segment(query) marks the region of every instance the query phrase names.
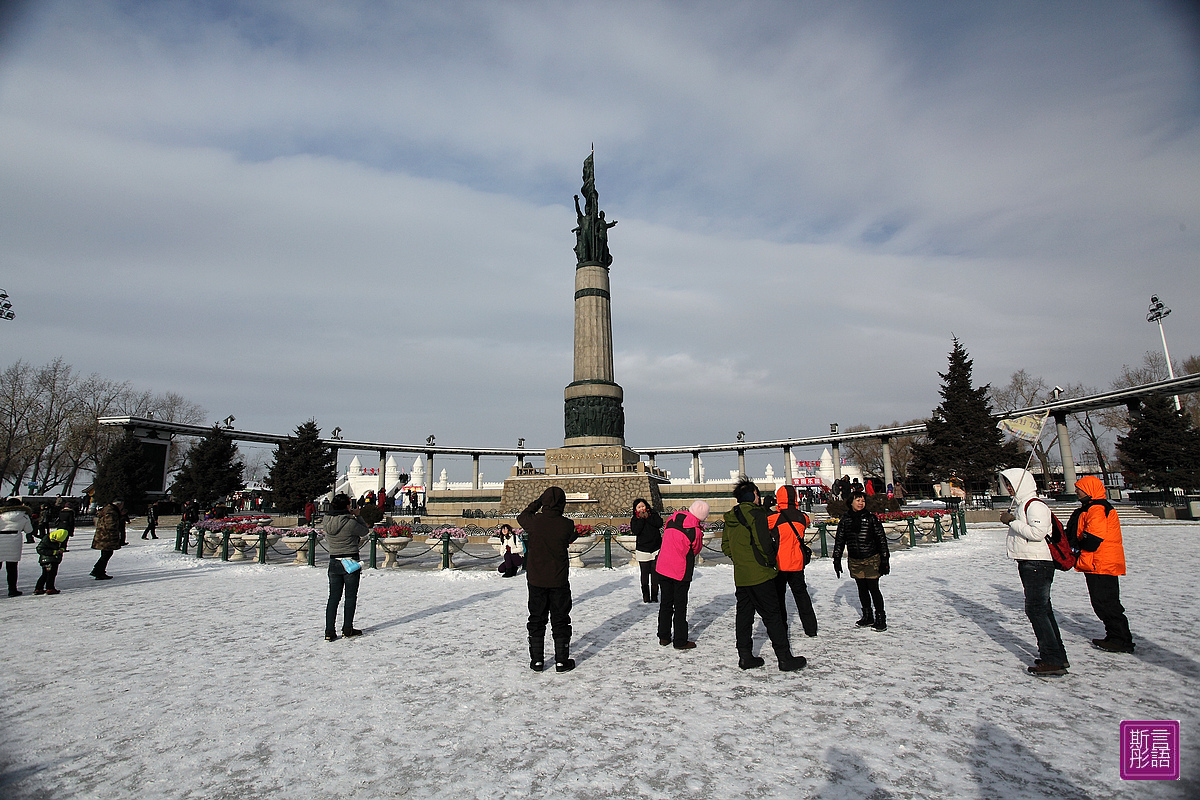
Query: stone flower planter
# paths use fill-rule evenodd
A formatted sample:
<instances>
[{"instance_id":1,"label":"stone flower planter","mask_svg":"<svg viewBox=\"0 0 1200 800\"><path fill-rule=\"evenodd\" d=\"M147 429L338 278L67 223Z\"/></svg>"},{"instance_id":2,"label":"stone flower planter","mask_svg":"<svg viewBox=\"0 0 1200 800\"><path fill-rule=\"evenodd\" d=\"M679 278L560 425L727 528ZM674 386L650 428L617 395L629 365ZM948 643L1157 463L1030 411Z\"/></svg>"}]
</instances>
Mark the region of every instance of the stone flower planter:
<instances>
[{"instance_id":1,"label":"stone flower planter","mask_svg":"<svg viewBox=\"0 0 1200 800\"><path fill-rule=\"evenodd\" d=\"M203 535L204 557L219 557L221 551L223 540L223 533L219 531L205 531Z\"/></svg>"},{"instance_id":2,"label":"stone flower planter","mask_svg":"<svg viewBox=\"0 0 1200 800\"><path fill-rule=\"evenodd\" d=\"M629 566L635 566L638 564L634 551L636 550L636 536L632 535L616 535L612 539L630 551L630 555Z\"/></svg>"},{"instance_id":3,"label":"stone flower planter","mask_svg":"<svg viewBox=\"0 0 1200 800\"><path fill-rule=\"evenodd\" d=\"M590 548L598 539L597 535L593 534L585 537L581 537L567 547L570 555L569 561L570 567L583 568L582 554Z\"/></svg>"},{"instance_id":4,"label":"stone flower planter","mask_svg":"<svg viewBox=\"0 0 1200 800\"><path fill-rule=\"evenodd\" d=\"M397 554L412 541L412 537L401 536L397 537L378 538L377 542L384 552L385 558L383 568L391 568L397 566Z\"/></svg>"},{"instance_id":5,"label":"stone flower planter","mask_svg":"<svg viewBox=\"0 0 1200 800\"><path fill-rule=\"evenodd\" d=\"M449 538L449 569L455 568L453 557L456 553L462 552L465 548L468 542L467 538ZM439 557L439 569L443 568L441 561L443 538L432 536L425 541Z\"/></svg>"},{"instance_id":6,"label":"stone flower planter","mask_svg":"<svg viewBox=\"0 0 1200 800\"><path fill-rule=\"evenodd\" d=\"M296 557L292 563L296 565L307 565L307 555L309 539L308 536L285 536L280 539L285 546L296 552Z\"/></svg>"}]
</instances>

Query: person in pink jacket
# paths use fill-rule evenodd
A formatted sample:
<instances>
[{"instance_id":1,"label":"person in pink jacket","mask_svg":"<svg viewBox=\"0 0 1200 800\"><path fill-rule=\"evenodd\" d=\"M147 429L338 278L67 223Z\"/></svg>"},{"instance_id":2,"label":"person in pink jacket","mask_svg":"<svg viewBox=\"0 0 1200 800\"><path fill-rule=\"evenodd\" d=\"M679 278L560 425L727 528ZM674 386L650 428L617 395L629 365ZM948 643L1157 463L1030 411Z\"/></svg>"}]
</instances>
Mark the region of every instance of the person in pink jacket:
<instances>
[{"instance_id":1,"label":"person in pink jacket","mask_svg":"<svg viewBox=\"0 0 1200 800\"><path fill-rule=\"evenodd\" d=\"M686 616L688 595L696 557L703 544L703 524L709 514L709 506L705 501L696 500L687 511L680 511L671 515L664 525L662 543L656 563L656 570L659 577L660 605L658 624L659 644L664 646L672 643L677 650L694 649L697 643L687 640L688 629Z\"/></svg>"}]
</instances>

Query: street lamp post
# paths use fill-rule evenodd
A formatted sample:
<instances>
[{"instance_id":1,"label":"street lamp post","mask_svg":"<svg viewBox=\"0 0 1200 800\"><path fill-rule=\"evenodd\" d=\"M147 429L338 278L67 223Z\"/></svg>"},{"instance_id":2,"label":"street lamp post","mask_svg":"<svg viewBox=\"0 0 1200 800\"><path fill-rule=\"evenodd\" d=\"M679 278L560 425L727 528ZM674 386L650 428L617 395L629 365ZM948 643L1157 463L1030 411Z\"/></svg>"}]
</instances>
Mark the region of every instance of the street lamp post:
<instances>
[{"instance_id":1,"label":"street lamp post","mask_svg":"<svg viewBox=\"0 0 1200 800\"><path fill-rule=\"evenodd\" d=\"M1162 322L1163 318L1170 314L1171 310L1162 303L1157 295L1152 295L1150 304L1146 318L1148 322L1157 323L1159 328L1165 355L1169 378L1174 379L1175 377ZM1181 411L1181 404L1177 394L1174 398L1175 409Z\"/></svg>"}]
</instances>

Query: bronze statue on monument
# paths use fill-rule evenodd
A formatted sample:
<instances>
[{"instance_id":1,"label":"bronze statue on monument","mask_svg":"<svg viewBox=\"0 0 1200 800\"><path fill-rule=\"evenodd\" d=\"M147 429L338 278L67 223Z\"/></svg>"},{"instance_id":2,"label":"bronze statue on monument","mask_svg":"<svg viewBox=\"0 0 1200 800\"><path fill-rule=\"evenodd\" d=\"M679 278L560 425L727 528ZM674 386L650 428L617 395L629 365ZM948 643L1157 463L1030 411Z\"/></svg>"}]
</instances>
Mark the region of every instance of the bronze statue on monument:
<instances>
[{"instance_id":1,"label":"bronze statue on monument","mask_svg":"<svg viewBox=\"0 0 1200 800\"><path fill-rule=\"evenodd\" d=\"M594 168L594 154L590 154L584 162L582 192L585 200L583 211L579 207L580 195L574 196L577 219L577 227L571 230L577 235L575 250L578 265L593 265L598 264L606 267L611 265L612 257L608 249L608 229L616 225L618 221L606 222L603 211L598 209L598 193L595 187Z\"/></svg>"}]
</instances>

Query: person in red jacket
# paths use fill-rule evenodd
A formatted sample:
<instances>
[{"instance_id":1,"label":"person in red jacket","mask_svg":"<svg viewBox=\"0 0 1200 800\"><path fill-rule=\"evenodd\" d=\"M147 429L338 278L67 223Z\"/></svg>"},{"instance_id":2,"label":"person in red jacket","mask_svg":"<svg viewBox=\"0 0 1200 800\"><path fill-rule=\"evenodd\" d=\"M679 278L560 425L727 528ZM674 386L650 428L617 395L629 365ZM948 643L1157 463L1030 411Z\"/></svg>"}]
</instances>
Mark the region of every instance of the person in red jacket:
<instances>
[{"instance_id":1,"label":"person in red jacket","mask_svg":"<svg viewBox=\"0 0 1200 800\"><path fill-rule=\"evenodd\" d=\"M778 562L779 575L775 578L780 610L786 627L788 619L785 605L787 589L790 585L806 637L816 637L818 626L811 600L808 594L803 570L805 566L803 541L806 528L811 524L811 518L798 508L798 500L795 486L784 485L775 490L778 513L768 516L768 525L779 539Z\"/></svg>"},{"instance_id":2,"label":"person in red jacket","mask_svg":"<svg viewBox=\"0 0 1200 800\"><path fill-rule=\"evenodd\" d=\"M1132 653L1135 649L1126 615L1120 600L1119 576L1126 574L1126 568L1120 524L1117 513L1106 499L1105 487L1097 477L1089 475L1081 478L1074 485L1082 506L1074 512L1067 525L1068 540L1076 541L1080 550L1075 569L1084 573L1092 606L1097 616L1104 623L1106 636L1102 639L1093 639L1093 644L1098 648L1109 652Z\"/></svg>"}]
</instances>

